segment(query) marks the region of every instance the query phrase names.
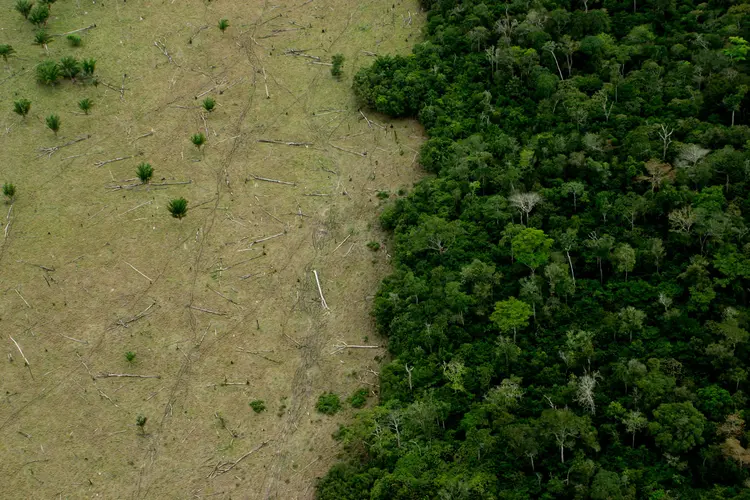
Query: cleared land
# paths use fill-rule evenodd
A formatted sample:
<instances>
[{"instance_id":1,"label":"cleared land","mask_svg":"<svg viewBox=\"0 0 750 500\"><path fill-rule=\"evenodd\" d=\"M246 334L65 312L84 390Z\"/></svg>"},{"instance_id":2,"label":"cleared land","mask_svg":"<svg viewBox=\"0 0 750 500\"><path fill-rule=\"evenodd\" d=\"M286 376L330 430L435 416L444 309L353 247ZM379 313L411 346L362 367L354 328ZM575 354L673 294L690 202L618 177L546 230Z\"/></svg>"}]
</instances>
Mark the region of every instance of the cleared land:
<instances>
[{"instance_id":1,"label":"cleared land","mask_svg":"<svg viewBox=\"0 0 750 500\"><path fill-rule=\"evenodd\" d=\"M423 137L416 123L360 113L350 87L353 73L376 53L406 53L417 39L423 18L416 0L257 2L81 2L62 0L54 4L47 32L58 34L97 24L81 34L84 46L73 49L61 36L49 45L49 56L57 60L66 55L96 58L100 86L63 83L49 89L34 82L34 66L46 56L45 49L31 44L34 28L12 10L13 0L1 0L0 43L12 43L18 54L0 67L0 181L17 185L18 199L0 213L0 346L0 474L5 498L312 498L315 478L325 473L339 451L330 434L353 413L351 409L329 418L314 411L317 396L328 390L346 397L362 386L376 391L378 358L384 349L335 349L340 343L380 345L369 318L370 300L388 267L388 249L375 221L385 192L392 196L417 179L416 152ZM188 216L180 221L168 216L166 202L181 195L190 200ZM151 186L135 187L135 166L145 160L156 169ZM327 62L338 52L346 56L342 81L332 79ZM13 100L30 98L32 110L25 120L11 113ZM42 123L49 113L59 113L63 123L57 138ZM201 153L188 140L200 130L209 138ZM83 115L75 104L85 97L95 101L90 116ZM213 96L218 104L212 114L201 111L200 100ZM268 411L256 414L247 403L264 399ZM135 424L137 415L148 417L143 436ZM216 26L223 17L231 26L223 35ZM375 253L365 245L373 240L385 245ZM127 351L137 354L132 364L124 359ZM107 376L111 374L139 375L147 378Z\"/></svg>"}]
</instances>

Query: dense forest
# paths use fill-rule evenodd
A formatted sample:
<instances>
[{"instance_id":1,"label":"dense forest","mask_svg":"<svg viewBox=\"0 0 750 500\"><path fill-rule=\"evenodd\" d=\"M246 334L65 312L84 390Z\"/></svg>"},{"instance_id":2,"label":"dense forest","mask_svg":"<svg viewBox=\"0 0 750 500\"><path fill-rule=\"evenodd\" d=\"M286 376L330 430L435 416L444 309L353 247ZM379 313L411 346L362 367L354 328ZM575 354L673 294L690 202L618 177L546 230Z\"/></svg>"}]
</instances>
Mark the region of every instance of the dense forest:
<instances>
[{"instance_id":1,"label":"dense forest","mask_svg":"<svg viewBox=\"0 0 750 500\"><path fill-rule=\"evenodd\" d=\"M354 89L364 105L391 116L417 116L430 136L420 152L420 164L430 175L385 210L380 220L394 235L394 272L382 284L372 310L380 331L388 337L391 356L381 372L380 401L338 432L347 454L318 484L319 499L422 499L578 498L605 499L750 498L750 453L748 356L750 352L750 152L748 55L750 35L750 2L734 0L712 0L702 3L680 0L513 0L423 0L428 16L424 39L408 57L382 56L355 76Z\"/></svg>"}]
</instances>

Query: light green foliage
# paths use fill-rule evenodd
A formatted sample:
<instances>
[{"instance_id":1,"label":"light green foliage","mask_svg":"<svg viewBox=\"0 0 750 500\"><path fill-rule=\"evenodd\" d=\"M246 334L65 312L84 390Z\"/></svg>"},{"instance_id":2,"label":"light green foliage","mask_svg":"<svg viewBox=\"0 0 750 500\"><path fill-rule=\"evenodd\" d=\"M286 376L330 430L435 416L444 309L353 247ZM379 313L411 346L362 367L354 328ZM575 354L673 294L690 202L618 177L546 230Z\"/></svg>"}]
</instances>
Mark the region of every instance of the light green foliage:
<instances>
[{"instance_id":1,"label":"light green foliage","mask_svg":"<svg viewBox=\"0 0 750 500\"><path fill-rule=\"evenodd\" d=\"M36 76L38 84L53 85L57 82L61 75L60 67L55 61L46 60L36 66Z\"/></svg>"},{"instance_id":2,"label":"light green foliage","mask_svg":"<svg viewBox=\"0 0 750 500\"><path fill-rule=\"evenodd\" d=\"M48 6L40 2L31 9L27 17L26 17L28 21L35 25L39 27L45 25L50 15L50 11Z\"/></svg>"},{"instance_id":3,"label":"light green foliage","mask_svg":"<svg viewBox=\"0 0 750 500\"><path fill-rule=\"evenodd\" d=\"M353 408L362 408L366 403L369 395L369 391L364 388L360 388L351 395L348 401Z\"/></svg>"},{"instance_id":4,"label":"light green foliage","mask_svg":"<svg viewBox=\"0 0 750 500\"><path fill-rule=\"evenodd\" d=\"M552 246L554 241L545 234L542 230L531 228L527 228L512 238L512 249L515 259L530 268L533 274L536 269L545 264L549 259Z\"/></svg>"},{"instance_id":5,"label":"light green foliage","mask_svg":"<svg viewBox=\"0 0 750 500\"><path fill-rule=\"evenodd\" d=\"M654 421L649 424L649 431L654 437L656 444L667 452L676 455L687 452L704 441L702 436L706 422L705 416L693 406L692 402L670 403L661 404L654 412Z\"/></svg>"},{"instance_id":6,"label":"light green foliage","mask_svg":"<svg viewBox=\"0 0 750 500\"><path fill-rule=\"evenodd\" d=\"M634 249L626 243L622 243L616 247L612 255L612 259L618 272L624 273L625 279L627 280L628 273L634 269L636 262L636 254Z\"/></svg>"},{"instance_id":7,"label":"light green foliage","mask_svg":"<svg viewBox=\"0 0 750 500\"><path fill-rule=\"evenodd\" d=\"M192 143L196 148L200 149L206 142L206 136L201 132L202 133L193 134L190 139Z\"/></svg>"},{"instance_id":8,"label":"light green foliage","mask_svg":"<svg viewBox=\"0 0 750 500\"><path fill-rule=\"evenodd\" d=\"M82 41L81 37L75 34L71 34L66 37L71 46L75 47L79 47L82 45Z\"/></svg>"},{"instance_id":9,"label":"light green foliage","mask_svg":"<svg viewBox=\"0 0 750 500\"><path fill-rule=\"evenodd\" d=\"M136 419L136 425L140 428L142 433L145 434L145 425L148 419L148 418L142 415L138 415Z\"/></svg>"},{"instance_id":10,"label":"light green foliage","mask_svg":"<svg viewBox=\"0 0 750 500\"><path fill-rule=\"evenodd\" d=\"M494 312L490 315L490 319L502 334L513 332L514 342L518 330L527 327L529 323L529 319L533 313L532 308L526 303L514 297L510 297L509 299L495 303Z\"/></svg>"},{"instance_id":11,"label":"light green foliage","mask_svg":"<svg viewBox=\"0 0 750 500\"><path fill-rule=\"evenodd\" d=\"M734 61L740 62L746 60L747 53L750 51L750 46L744 38L735 36L731 36L729 39L729 46L723 50L724 54Z\"/></svg>"},{"instance_id":12,"label":"light green foliage","mask_svg":"<svg viewBox=\"0 0 750 500\"><path fill-rule=\"evenodd\" d=\"M74 57L66 56L61 58L60 65L59 64L61 72L65 77L69 78L74 81L76 77L81 71L81 66L79 61Z\"/></svg>"},{"instance_id":13,"label":"light green foliage","mask_svg":"<svg viewBox=\"0 0 750 500\"><path fill-rule=\"evenodd\" d=\"M125 358L128 363L133 364L135 360L136 356L136 353L131 351L127 351L125 354Z\"/></svg>"},{"instance_id":14,"label":"light green foliage","mask_svg":"<svg viewBox=\"0 0 750 500\"><path fill-rule=\"evenodd\" d=\"M329 415L332 415L338 412L341 408L341 402L339 396L336 394L328 392L330 393L324 393L320 395L316 404L316 410L321 413Z\"/></svg>"},{"instance_id":15,"label":"light green foliage","mask_svg":"<svg viewBox=\"0 0 750 500\"><path fill-rule=\"evenodd\" d=\"M46 49L48 44L53 40L53 38L50 34L43 30L37 30L34 36L34 44L44 47Z\"/></svg>"},{"instance_id":16,"label":"light green foliage","mask_svg":"<svg viewBox=\"0 0 750 500\"><path fill-rule=\"evenodd\" d=\"M90 59L84 59L82 62L82 70L84 74L84 75L89 76L93 75L96 65L96 60L92 58L88 58Z\"/></svg>"}]
</instances>

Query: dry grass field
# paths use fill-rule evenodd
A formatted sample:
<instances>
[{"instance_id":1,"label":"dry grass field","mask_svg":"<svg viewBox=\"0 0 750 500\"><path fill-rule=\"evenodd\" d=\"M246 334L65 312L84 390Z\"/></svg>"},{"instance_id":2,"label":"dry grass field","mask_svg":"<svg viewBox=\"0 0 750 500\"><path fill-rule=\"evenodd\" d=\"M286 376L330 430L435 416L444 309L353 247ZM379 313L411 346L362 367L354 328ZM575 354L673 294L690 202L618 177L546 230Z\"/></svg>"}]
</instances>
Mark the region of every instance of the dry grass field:
<instances>
[{"instance_id":1,"label":"dry grass field","mask_svg":"<svg viewBox=\"0 0 750 500\"><path fill-rule=\"evenodd\" d=\"M392 121L359 109L350 85L356 69L371 62L373 53L407 53L419 37L424 18L416 0L279 0L275 2L214 0L60 0L53 4L47 31L54 35L97 25L79 33L84 45L72 48L64 36L55 36L48 49L32 44L35 28L12 9L15 0L0 0L0 43L13 44L16 54L0 64L0 183L13 182L18 190L15 202L0 206L0 471L2 498L312 498L316 478L324 474L341 451L330 435L355 412L348 406L333 418L314 411L318 395L329 390L345 398L362 386L376 393L378 359L385 349L336 349L344 343L382 346L370 319L371 298L389 267L388 245L376 223L380 206L419 178L416 156L423 134L414 121ZM97 59L98 86L65 80L51 88L35 83L35 66L47 57L57 60L66 55ZM170 217L165 205L178 196L189 200L188 215L181 220ZM152 184L137 186L135 167L143 161L154 165ZM328 64L336 52L346 57L342 79L333 79ZM14 99L31 99L31 111L25 120L11 112ZM54 112L62 121L57 137L43 123ZM188 138L201 131L208 137L202 152ZM89 115L81 113L76 103L86 97L95 103ZM216 99L216 109L208 114L199 105L206 96ZM268 410L256 414L248 404L263 399ZM224 17L231 25L223 34L216 25ZM142 431L135 424L139 414L148 418ZM373 240L383 245L376 252L366 246Z\"/></svg>"}]
</instances>

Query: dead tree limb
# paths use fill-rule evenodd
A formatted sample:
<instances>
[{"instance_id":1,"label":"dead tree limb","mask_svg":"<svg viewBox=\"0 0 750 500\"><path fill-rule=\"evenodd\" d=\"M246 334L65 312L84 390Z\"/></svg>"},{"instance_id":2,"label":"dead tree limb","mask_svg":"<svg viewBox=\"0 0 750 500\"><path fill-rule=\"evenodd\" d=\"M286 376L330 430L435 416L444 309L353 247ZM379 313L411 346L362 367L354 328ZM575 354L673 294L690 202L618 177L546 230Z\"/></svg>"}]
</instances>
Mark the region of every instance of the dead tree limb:
<instances>
[{"instance_id":1,"label":"dead tree limb","mask_svg":"<svg viewBox=\"0 0 750 500\"><path fill-rule=\"evenodd\" d=\"M316 270L312 270L315 277L316 282L320 297L321 304L323 308L323 309L327 310L331 310L330 309L324 297L320 283L318 274Z\"/></svg>"},{"instance_id":2,"label":"dead tree limb","mask_svg":"<svg viewBox=\"0 0 750 500\"><path fill-rule=\"evenodd\" d=\"M350 345L343 341L338 341L340 342L334 345L334 349L330 354L335 354L344 350L349 349L379 349L383 346L375 345Z\"/></svg>"},{"instance_id":3,"label":"dead tree limb","mask_svg":"<svg viewBox=\"0 0 750 500\"><path fill-rule=\"evenodd\" d=\"M144 310L136 315L128 319L122 318L115 323L126 328L128 327L127 325L140 319L147 315L148 311L154 306L156 302L154 302Z\"/></svg>"},{"instance_id":4,"label":"dead tree limb","mask_svg":"<svg viewBox=\"0 0 750 500\"><path fill-rule=\"evenodd\" d=\"M10 340L14 343L25 362L25 366L29 366L30 368L30 364L28 360L24 354L20 346L15 340L12 336L9 336Z\"/></svg>"},{"instance_id":5,"label":"dead tree limb","mask_svg":"<svg viewBox=\"0 0 750 500\"><path fill-rule=\"evenodd\" d=\"M277 364L281 364L283 362L268 357L261 353L262 352L256 351L246 350L241 348L237 348L237 351L252 354L264 359L272 362Z\"/></svg>"},{"instance_id":6,"label":"dead tree limb","mask_svg":"<svg viewBox=\"0 0 750 500\"><path fill-rule=\"evenodd\" d=\"M191 35L188 41L188 44L192 44L192 41L199 35L202 30L208 29L209 25L204 25L199 27L193 35Z\"/></svg>"},{"instance_id":7,"label":"dead tree limb","mask_svg":"<svg viewBox=\"0 0 750 500\"><path fill-rule=\"evenodd\" d=\"M228 472L235 468L239 463L252 454L258 451L267 445L269 442L268 440L263 442L235 461L233 462L227 462L218 464L209 475L208 478L213 478L217 476Z\"/></svg>"},{"instance_id":8,"label":"dead tree limb","mask_svg":"<svg viewBox=\"0 0 750 500\"><path fill-rule=\"evenodd\" d=\"M166 47L166 46L163 42L159 41L154 41L154 46L156 46L168 59L169 63L175 64L174 63L174 62Z\"/></svg>"},{"instance_id":9,"label":"dead tree limb","mask_svg":"<svg viewBox=\"0 0 750 500\"><path fill-rule=\"evenodd\" d=\"M330 144L330 146L338 150L352 154L362 157L366 157L367 156L367 152L361 153L345 149L332 144Z\"/></svg>"},{"instance_id":10,"label":"dead tree limb","mask_svg":"<svg viewBox=\"0 0 750 500\"><path fill-rule=\"evenodd\" d=\"M250 250L253 245L259 243L275 238L282 236L287 233L285 231L270 236L258 239L255 240L251 242L249 247L245 249L237 250L239 251L237 252Z\"/></svg>"},{"instance_id":11,"label":"dead tree limb","mask_svg":"<svg viewBox=\"0 0 750 500\"><path fill-rule=\"evenodd\" d=\"M41 154L37 157L41 157L47 155L49 159L55 153L61 149L68 146L72 145L87 139L92 135L88 134L75 139L74 139L64 144L57 146L41 148L37 149Z\"/></svg>"},{"instance_id":12,"label":"dead tree limb","mask_svg":"<svg viewBox=\"0 0 750 500\"><path fill-rule=\"evenodd\" d=\"M191 309L196 310L207 313L222 316L226 316L226 313L221 312L203 308L192 305L187 306Z\"/></svg>"},{"instance_id":13,"label":"dead tree limb","mask_svg":"<svg viewBox=\"0 0 750 500\"><path fill-rule=\"evenodd\" d=\"M126 261L122 261L129 266L138 273L146 279L151 283L153 283L153 280L140 271L131 264Z\"/></svg>"},{"instance_id":14,"label":"dead tree limb","mask_svg":"<svg viewBox=\"0 0 750 500\"><path fill-rule=\"evenodd\" d=\"M135 142L140 139L154 135L155 131L152 129L151 131L141 135L132 140L131 143L132 144Z\"/></svg>"},{"instance_id":15,"label":"dead tree limb","mask_svg":"<svg viewBox=\"0 0 750 500\"><path fill-rule=\"evenodd\" d=\"M98 26L96 24L92 24L88 26L87 27L78 29L64 33L60 34L54 34L51 36L58 36L56 37L66 36L72 34L86 31L94 28Z\"/></svg>"},{"instance_id":16,"label":"dead tree limb","mask_svg":"<svg viewBox=\"0 0 750 500\"><path fill-rule=\"evenodd\" d=\"M265 92L268 100L269 98L270 100L270 95L268 90L267 79L267 75L265 70L263 66L262 68L262 72L264 77L264 82Z\"/></svg>"},{"instance_id":17,"label":"dead tree limb","mask_svg":"<svg viewBox=\"0 0 750 500\"><path fill-rule=\"evenodd\" d=\"M130 159L136 156L137 155L128 155L130 156L120 157L102 161L98 161L94 163L94 166L98 168L107 164L124 160L129 159Z\"/></svg>"},{"instance_id":18,"label":"dead tree limb","mask_svg":"<svg viewBox=\"0 0 750 500\"><path fill-rule=\"evenodd\" d=\"M259 139L256 141L262 143L275 144L293 146L302 147L300 146L308 147L313 145L313 143L305 142L290 142L277 140Z\"/></svg>"},{"instance_id":19,"label":"dead tree limb","mask_svg":"<svg viewBox=\"0 0 750 500\"><path fill-rule=\"evenodd\" d=\"M239 306L239 304L235 301L210 287L208 287L209 289L218 295L231 303Z\"/></svg>"},{"instance_id":20,"label":"dead tree limb","mask_svg":"<svg viewBox=\"0 0 750 500\"><path fill-rule=\"evenodd\" d=\"M153 379L151 378L160 379L162 375L144 375L130 374L114 373L110 373L102 372L97 375L96 378L132 378Z\"/></svg>"},{"instance_id":21,"label":"dead tree limb","mask_svg":"<svg viewBox=\"0 0 750 500\"><path fill-rule=\"evenodd\" d=\"M296 183L292 182L284 181L257 176L253 174L249 174L253 179L268 182L286 185L289 185L296 186Z\"/></svg>"}]
</instances>

